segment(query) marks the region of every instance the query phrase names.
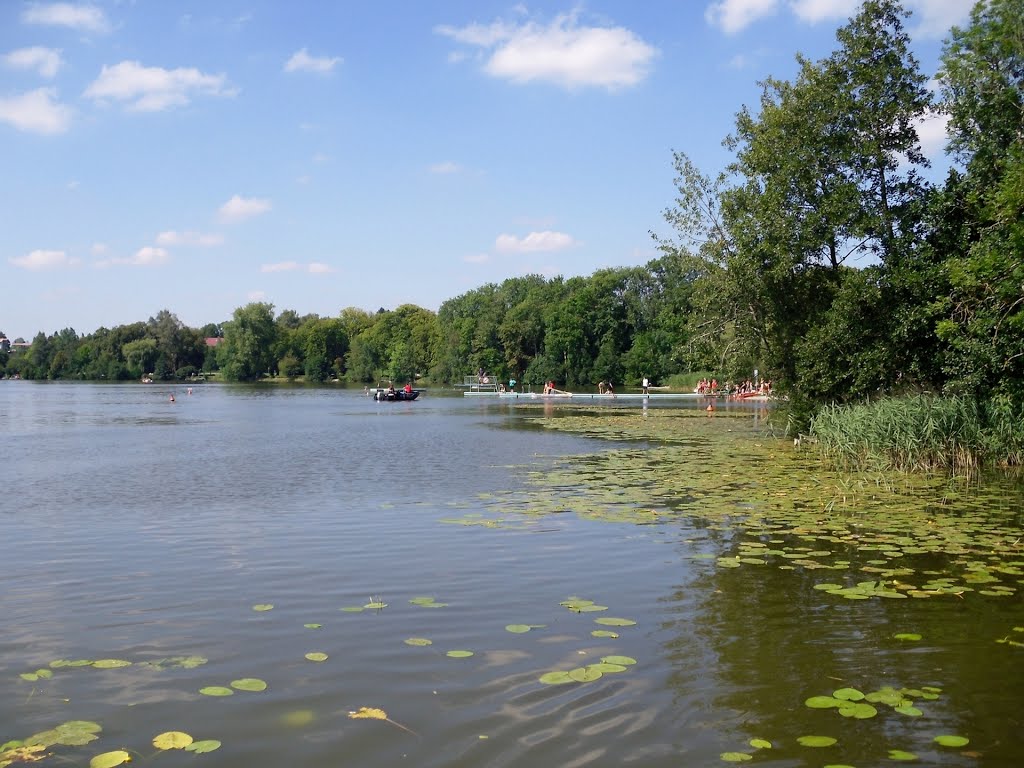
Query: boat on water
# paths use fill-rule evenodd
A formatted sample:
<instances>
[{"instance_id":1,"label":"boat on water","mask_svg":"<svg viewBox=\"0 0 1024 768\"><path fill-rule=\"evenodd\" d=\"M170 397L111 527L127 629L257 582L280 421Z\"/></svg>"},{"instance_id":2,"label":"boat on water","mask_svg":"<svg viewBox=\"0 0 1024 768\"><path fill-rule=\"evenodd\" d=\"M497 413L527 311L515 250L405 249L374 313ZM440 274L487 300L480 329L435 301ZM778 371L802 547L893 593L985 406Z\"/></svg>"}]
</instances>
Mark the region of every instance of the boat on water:
<instances>
[{"instance_id":1,"label":"boat on water","mask_svg":"<svg viewBox=\"0 0 1024 768\"><path fill-rule=\"evenodd\" d=\"M383 402L384 401L392 402L399 401L411 401L416 400L423 391L422 389L413 389L409 390L378 387L370 391L374 400Z\"/></svg>"}]
</instances>

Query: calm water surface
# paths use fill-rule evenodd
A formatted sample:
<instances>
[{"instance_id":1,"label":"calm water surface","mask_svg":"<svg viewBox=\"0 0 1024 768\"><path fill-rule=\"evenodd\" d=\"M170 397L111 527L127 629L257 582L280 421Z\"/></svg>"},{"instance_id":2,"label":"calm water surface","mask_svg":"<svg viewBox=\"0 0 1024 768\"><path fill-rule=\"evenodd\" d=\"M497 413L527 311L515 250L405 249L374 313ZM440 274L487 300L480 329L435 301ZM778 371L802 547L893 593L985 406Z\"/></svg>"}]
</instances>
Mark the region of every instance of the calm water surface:
<instances>
[{"instance_id":1,"label":"calm water surface","mask_svg":"<svg viewBox=\"0 0 1024 768\"><path fill-rule=\"evenodd\" d=\"M723 545L720 534L691 516L652 526L582 519L567 509L524 527L446 524L494 511L495 499L565 456L610 450L614 444L538 429L527 422L545 411L429 393L416 403L374 403L355 390L195 387L192 394L158 385L109 386L0 382L0 461L6 481L0 501L3 565L0 576L0 744L73 720L98 721L102 738L82 747L55 746L50 762L84 766L100 752L125 747L139 764L226 766L714 766L725 752L753 752L752 766L889 765L888 749L912 750L919 765L1004 767L1024 765L1024 649L993 642L1024 624L1021 598L851 601L822 600L812 578L771 568L728 570L692 557L696 546L712 553ZM924 716L858 721L803 707L804 700L846 685L942 688ZM609 654L633 656L639 664L591 683L543 686L541 674L587 665ZM151 738L169 729L224 743L211 754L155 753ZM29 682L19 677L60 659L124 659L134 664L119 669L56 668L52 678ZM198 690L249 677L264 679L268 690L208 698ZM615 638L593 637L595 617L633 619ZM558 603L576 595L609 607L607 612L572 613ZM386 722L348 718L359 707L378 707L414 734ZM140 663L194 654L209 660L193 669ZM810 750L795 741L808 733L838 737L837 747ZM931 742L940 733L968 735L970 746L950 751ZM891 639L897 631L921 632L927 640L909 647ZM749 419L736 439L763 439ZM776 744L757 752L747 742L759 736ZM341 611L376 601L388 604L382 610ZM442 609L411 604L419 596L434 597ZM509 624L537 625L522 635L505 630ZM323 663L303 658L309 651L329 654ZM404 640L430 638L431 646L412 647ZM472 650L470 658L450 658L449 650ZM560 405L545 414L552 419L570 410Z\"/></svg>"}]
</instances>

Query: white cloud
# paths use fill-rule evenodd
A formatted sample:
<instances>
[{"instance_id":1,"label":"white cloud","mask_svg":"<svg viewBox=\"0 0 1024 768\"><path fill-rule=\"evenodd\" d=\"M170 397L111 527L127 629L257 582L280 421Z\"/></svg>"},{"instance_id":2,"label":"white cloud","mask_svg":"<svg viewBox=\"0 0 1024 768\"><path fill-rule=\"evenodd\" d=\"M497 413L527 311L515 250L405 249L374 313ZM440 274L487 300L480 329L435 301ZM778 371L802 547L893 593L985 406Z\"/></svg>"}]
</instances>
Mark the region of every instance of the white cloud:
<instances>
[{"instance_id":1,"label":"white cloud","mask_svg":"<svg viewBox=\"0 0 1024 768\"><path fill-rule=\"evenodd\" d=\"M861 0L790 0L790 7L793 13L803 22L813 24L830 20L846 20L856 13Z\"/></svg>"},{"instance_id":2,"label":"white cloud","mask_svg":"<svg viewBox=\"0 0 1024 768\"><path fill-rule=\"evenodd\" d=\"M761 18L774 14L777 8L778 0L718 0L709 5L705 11L705 19L709 24L720 28L727 34L735 34Z\"/></svg>"},{"instance_id":3,"label":"white cloud","mask_svg":"<svg viewBox=\"0 0 1024 768\"><path fill-rule=\"evenodd\" d=\"M445 175L458 173L462 171L462 168L458 163L447 161L431 165L429 169L431 173Z\"/></svg>"},{"instance_id":4,"label":"white cloud","mask_svg":"<svg viewBox=\"0 0 1024 768\"><path fill-rule=\"evenodd\" d=\"M318 262L311 262L307 268L309 273L316 274L324 274L333 273L335 270L329 264Z\"/></svg>"},{"instance_id":5,"label":"white cloud","mask_svg":"<svg viewBox=\"0 0 1024 768\"><path fill-rule=\"evenodd\" d=\"M22 131L50 135L64 133L71 123L72 109L56 101L56 90L51 88L41 88L10 98L0 98L0 122L7 123Z\"/></svg>"},{"instance_id":6,"label":"white cloud","mask_svg":"<svg viewBox=\"0 0 1024 768\"><path fill-rule=\"evenodd\" d=\"M946 144L948 140L947 127L949 120L948 115L935 112L931 112L918 119L915 124L923 154L928 158L934 160L940 157L944 154Z\"/></svg>"},{"instance_id":7,"label":"white cloud","mask_svg":"<svg viewBox=\"0 0 1024 768\"><path fill-rule=\"evenodd\" d=\"M227 87L226 75L206 75L195 68L179 68L170 70L159 67L145 67L138 62L126 60L112 66L103 66L100 75L84 92L84 96L100 101L110 100L126 103L129 109L136 111L160 111L170 107L188 104L193 95L232 96L237 92Z\"/></svg>"},{"instance_id":8,"label":"white cloud","mask_svg":"<svg viewBox=\"0 0 1024 768\"><path fill-rule=\"evenodd\" d=\"M76 258L69 258L64 251L54 250L35 250L24 256L20 257L12 257L8 259L9 263L17 267L33 271L62 268L77 265L80 261Z\"/></svg>"},{"instance_id":9,"label":"white cloud","mask_svg":"<svg viewBox=\"0 0 1024 768\"><path fill-rule=\"evenodd\" d=\"M572 237L564 233L548 231L532 232L522 239L510 234L502 234L497 237L495 244L496 249L501 252L523 253L564 250L579 244Z\"/></svg>"},{"instance_id":10,"label":"white cloud","mask_svg":"<svg viewBox=\"0 0 1024 768\"><path fill-rule=\"evenodd\" d=\"M193 231L178 232L174 231L166 231L158 234L156 241L158 245L167 246L187 246L210 247L223 244L224 240L223 235L216 233L204 233Z\"/></svg>"},{"instance_id":11,"label":"white cloud","mask_svg":"<svg viewBox=\"0 0 1024 768\"><path fill-rule=\"evenodd\" d=\"M914 13L910 21L915 24L911 31L914 36L937 38L945 38L952 26L964 24L968 19L976 0L907 0L906 5Z\"/></svg>"},{"instance_id":12,"label":"white cloud","mask_svg":"<svg viewBox=\"0 0 1024 768\"><path fill-rule=\"evenodd\" d=\"M490 52L483 69L490 75L519 83L538 81L549 82L568 88L592 86L610 89L637 84L647 76L651 62L659 51L623 27L580 26L575 12L558 16L547 26L532 22L513 24L499 21L487 26L475 24L460 28L441 26L435 28L435 32L467 45L478 47Z\"/></svg>"},{"instance_id":13,"label":"white cloud","mask_svg":"<svg viewBox=\"0 0 1024 768\"><path fill-rule=\"evenodd\" d=\"M271 201L263 198L244 198L236 194L220 207L219 212L221 219L228 221L238 221L265 213L271 210Z\"/></svg>"},{"instance_id":14,"label":"white cloud","mask_svg":"<svg viewBox=\"0 0 1024 768\"><path fill-rule=\"evenodd\" d=\"M21 19L25 23L52 26L61 26L93 32L102 33L107 32L110 26L103 11L98 7L87 4L78 5L64 2L50 4L34 3L29 5L22 13Z\"/></svg>"},{"instance_id":15,"label":"white cloud","mask_svg":"<svg viewBox=\"0 0 1024 768\"><path fill-rule=\"evenodd\" d=\"M260 271L264 273L270 273L290 271L295 271L301 268L297 262L293 261L281 262L261 265Z\"/></svg>"},{"instance_id":16,"label":"white cloud","mask_svg":"<svg viewBox=\"0 0 1024 768\"><path fill-rule=\"evenodd\" d=\"M115 257L94 262L95 268L107 268L113 266L157 266L168 261L170 257L169 252L164 248L152 246L146 246L139 249L136 253L129 257Z\"/></svg>"},{"instance_id":17,"label":"white cloud","mask_svg":"<svg viewBox=\"0 0 1024 768\"><path fill-rule=\"evenodd\" d=\"M15 50L3 56L4 63L11 68L25 70L34 70L41 76L45 78L53 78L59 70L62 63L60 50L35 46Z\"/></svg>"},{"instance_id":18,"label":"white cloud","mask_svg":"<svg viewBox=\"0 0 1024 768\"><path fill-rule=\"evenodd\" d=\"M109 252L109 248L107 244L99 242L92 244L90 249L90 253L94 255L103 255Z\"/></svg>"},{"instance_id":19,"label":"white cloud","mask_svg":"<svg viewBox=\"0 0 1024 768\"><path fill-rule=\"evenodd\" d=\"M302 48L290 57L284 66L284 72L311 72L321 74L329 73L343 60L339 57L314 57L309 55L306 48Z\"/></svg>"},{"instance_id":20,"label":"white cloud","mask_svg":"<svg viewBox=\"0 0 1024 768\"><path fill-rule=\"evenodd\" d=\"M474 254L463 257L463 261L474 264L481 264L489 262L491 257L486 253L481 253L479 254Z\"/></svg>"}]
</instances>

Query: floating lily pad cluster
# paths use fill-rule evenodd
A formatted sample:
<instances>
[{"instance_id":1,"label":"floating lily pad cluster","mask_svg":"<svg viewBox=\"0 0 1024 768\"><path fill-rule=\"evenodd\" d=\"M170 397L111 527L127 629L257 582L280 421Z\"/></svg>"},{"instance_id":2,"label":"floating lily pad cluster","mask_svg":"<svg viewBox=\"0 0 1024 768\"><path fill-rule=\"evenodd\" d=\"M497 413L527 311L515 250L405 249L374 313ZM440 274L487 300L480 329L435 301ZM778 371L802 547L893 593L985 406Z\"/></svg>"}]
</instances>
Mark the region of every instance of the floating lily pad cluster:
<instances>
[{"instance_id":1,"label":"floating lily pad cluster","mask_svg":"<svg viewBox=\"0 0 1024 768\"><path fill-rule=\"evenodd\" d=\"M207 686L200 689L199 693L207 696L218 697L231 696L235 691L260 692L266 690L268 686L264 680L256 678L243 678L235 680L230 683L230 687L222 686Z\"/></svg>"},{"instance_id":2,"label":"floating lily pad cluster","mask_svg":"<svg viewBox=\"0 0 1024 768\"><path fill-rule=\"evenodd\" d=\"M558 670L545 673L538 679L542 684L553 685L577 682L582 683L595 681L607 674L621 673L637 663L636 659L622 655L605 655L599 662L567 670ZM607 611L608 607L580 597L572 596L559 603L572 613L580 614ZM595 623L609 626L624 627L637 625L634 620L614 617L600 617L594 619ZM598 630L591 633L596 636L605 638L619 638L619 633L607 630Z\"/></svg>"},{"instance_id":3,"label":"floating lily pad cluster","mask_svg":"<svg viewBox=\"0 0 1024 768\"><path fill-rule=\"evenodd\" d=\"M23 680L31 682L50 679L54 676L52 670L66 668L92 667L96 669L117 669L132 666L133 662L128 660L111 658L98 660L80 659L75 660L59 659L49 662L48 668L41 668L31 672L20 673L19 677ZM178 666L185 667L189 664L196 666L207 661L202 657L176 657L172 659L166 659L148 662L138 662L143 665L159 668Z\"/></svg>"}]
</instances>

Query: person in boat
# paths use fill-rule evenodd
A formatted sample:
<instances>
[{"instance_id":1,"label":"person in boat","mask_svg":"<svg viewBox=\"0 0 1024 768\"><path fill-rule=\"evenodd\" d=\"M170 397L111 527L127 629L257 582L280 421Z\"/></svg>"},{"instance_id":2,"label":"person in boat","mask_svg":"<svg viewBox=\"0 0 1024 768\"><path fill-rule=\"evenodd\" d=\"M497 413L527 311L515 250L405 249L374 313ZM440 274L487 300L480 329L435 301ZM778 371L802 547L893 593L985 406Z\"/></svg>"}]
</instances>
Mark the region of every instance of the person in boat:
<instances>
[{"instance_id":1,"label":"person in boat","mask_svg":"<svg viewBox=\"0 0 1024 768\"><path fill-rule=\"evenodd\" d=\"M389 381L389 384L387 392L389 396L394 396L396 392L392 382Z\"/></svg>"},{"instance_id":2,"label":"person in boat","mask_svg":"<svg viewBox=\"0 0 1024 768\"><path fill-rule=\"evenodd\" d=\"M404 392L407 394L411 394L413 392L413 388L411 382L407 382L407 383L404 388Z\"/></svg>"}]
</instances>

